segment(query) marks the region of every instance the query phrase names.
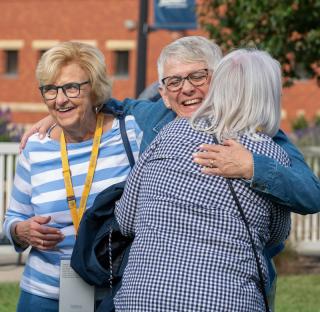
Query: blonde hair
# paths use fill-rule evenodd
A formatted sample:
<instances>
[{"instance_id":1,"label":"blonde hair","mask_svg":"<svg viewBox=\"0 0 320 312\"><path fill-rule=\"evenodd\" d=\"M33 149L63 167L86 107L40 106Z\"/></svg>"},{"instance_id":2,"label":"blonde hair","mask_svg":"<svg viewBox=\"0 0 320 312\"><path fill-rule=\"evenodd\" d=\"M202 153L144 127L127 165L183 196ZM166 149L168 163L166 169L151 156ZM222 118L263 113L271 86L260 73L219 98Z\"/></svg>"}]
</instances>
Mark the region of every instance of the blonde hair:
<instances>
[{"instance_id":1,"label":"blonde hair","mask_svg":"<svg viewBox=\"0 0 320 312\"><path fill-rule=\"evenodd\" d=\"M91 94L94 102L93 106L100 106L111 97L111 92L112 88L110 79L106 73L106 66L104 56L101 51L97 48L88 44L77 42L62 42L51 48L43 54L38 63L36 70L36 77L40 85L44 85L49 84L56 80L62 67L71 63L77 64L88 74L91 87Z\"/></svg>"},{"instance_id":2,"label":"blonde hair","mask_svg":"<svg viewBox=\"0 0 320 312\"><path fill-rule=\"evenodd\" d=\"M266 52L253 49L240 49L229 53L222 59L217 68L212 79L208 94L203 104L190 120L192 126L196 129L215 134L219 141L229 138L237 138L241 135L245 134L258 138L256 133L260 131L272 137L278 131L280 123L282 85L280 64ZM209 126L201 128L199 120L209 122Z\"/></svg>"}]
</instances>

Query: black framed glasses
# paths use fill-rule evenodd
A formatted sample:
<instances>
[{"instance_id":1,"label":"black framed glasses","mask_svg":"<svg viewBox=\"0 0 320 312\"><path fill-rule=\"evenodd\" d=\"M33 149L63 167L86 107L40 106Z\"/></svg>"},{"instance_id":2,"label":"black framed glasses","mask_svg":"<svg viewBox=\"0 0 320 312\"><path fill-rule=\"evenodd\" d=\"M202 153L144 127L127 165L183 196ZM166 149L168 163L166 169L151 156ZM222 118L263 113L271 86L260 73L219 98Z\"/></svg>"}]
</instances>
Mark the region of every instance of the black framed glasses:
<instances>
[{"instance_id":1,"label":"black framed glasses","mask_svg":"<svg viewBox=\"0 0 320 312\"><path fill-rule=\"evenodd\" d=\"M58 94L58 90L61 88L65 96L69 98L75 98L79 96L80 94L81 86L89 83L89 80L84 82L79 83L73 82L68 83L61 86L52 85L48 85L40 86L39 89L40 90L42 95L45 100L55 100Z\"/></svg>"},{"instance_id":2,"label":"black framed glasses","mask_svg":"<svg viewBox=\"0 0 320 312\"><path fill-rule=\"evenodd\" d=\"M193 86L198 87L203 85L207 82L209 72L208 69L202 69L190 73L186 76L185 77L179 76L170 76L166 77L161 80L162 84L166 87L166 89L173 92L176 91L180 90L183 86L185 80L188 80Z\"/></svg>"}]
</instances>

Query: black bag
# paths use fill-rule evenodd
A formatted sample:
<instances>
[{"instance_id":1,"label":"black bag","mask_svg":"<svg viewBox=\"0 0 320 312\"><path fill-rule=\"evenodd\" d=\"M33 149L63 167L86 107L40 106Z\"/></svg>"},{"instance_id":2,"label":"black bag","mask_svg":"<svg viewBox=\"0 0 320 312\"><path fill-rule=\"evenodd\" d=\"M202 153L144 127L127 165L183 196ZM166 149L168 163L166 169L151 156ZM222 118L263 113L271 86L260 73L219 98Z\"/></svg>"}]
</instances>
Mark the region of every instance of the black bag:
<instances>
[{"instance_id":1,"label":"black bag","mask_svg":"<svg viewBox=\"0 0 320 312\"><path fill-rule=\"evenodd\" d=\"M121 182L111 186L100 193L96 198L92 207L85 212L82 218L77 235L77 237L71 258L71 266L88 284L103 288L108 287L112 288L100 305L97 311L102 311L106 312L114 310L113 302L113 298L116 292L121 286L121 279L128 259L130 248L133 238L123 236L114 215L115 202L120 199L124 189L125 182ZM130 144L127 135L125 125L125 117L122 111L118 109L111 111L119 120L120 131L125 150L131 167L134 167L134 159Z\"/></svg>"},{"instance_id":2,"label":"black bag","mask_svg":"<svg viewBox=\"0 0 320 312\"><path fill-rule=\"evenodd\" d=\"M116 285L121 279L127 262L130 246L133 238L129 238L122 235L114 215L115 202L120 199L123 192L125 181L111 186L100 193L96 198L92 207L86 211L82 219L71 258L71 266L88 284L100 287L110 287Z\"/></svg>"}]
</instances>

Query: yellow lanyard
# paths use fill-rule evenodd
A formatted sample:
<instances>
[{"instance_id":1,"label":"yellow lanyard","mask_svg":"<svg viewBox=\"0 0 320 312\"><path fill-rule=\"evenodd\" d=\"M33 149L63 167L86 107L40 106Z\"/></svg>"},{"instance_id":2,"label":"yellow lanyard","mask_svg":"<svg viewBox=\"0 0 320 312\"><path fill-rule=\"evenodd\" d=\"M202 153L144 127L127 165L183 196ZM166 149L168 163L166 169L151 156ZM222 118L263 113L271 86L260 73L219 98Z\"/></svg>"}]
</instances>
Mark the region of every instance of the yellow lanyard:
<instances>
[{"instance_id":1,"label":"yellow lanyard","mask_svg":"<svg viewBox=\"0 0 320 312\"><path fill-rule=\"evenodd\" d=\"M76 234L78 231L79 225L82 217L85 210L87 201L91 187L94 174L96 166L100 143L103 127L104 113L99 113L97 117L97 122L93 142L92 150L89 165L88 172L86 178L85 183L80 202L79 210L77 212L76 201L72 184L70 168L69 166L67 150L65 138L63 131L61 132L60 139L61 150L62 166L68 204L71 214Z\"/></svg>"}]
</instances>

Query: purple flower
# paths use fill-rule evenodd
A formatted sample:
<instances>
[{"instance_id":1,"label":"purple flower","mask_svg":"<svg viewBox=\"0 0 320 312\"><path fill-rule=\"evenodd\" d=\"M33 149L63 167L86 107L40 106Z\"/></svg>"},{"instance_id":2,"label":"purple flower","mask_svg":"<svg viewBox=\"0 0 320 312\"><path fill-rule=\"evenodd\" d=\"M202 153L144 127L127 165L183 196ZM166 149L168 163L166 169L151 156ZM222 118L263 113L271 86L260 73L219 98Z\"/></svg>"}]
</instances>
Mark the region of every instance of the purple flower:
<instances>
[{"instance_id":1,"label":"purple flower","mask_svg":"<svg viewBox=\"0 0 320 312\"><path fill-rule=\"evenodd\" d=\"M9 108L3 110L0 109L0 141L4 141L19 142L22 135L24 131L23 127L20 127L16 125L11 122L12 116L12 114Z\"/></svg>"}]
</instances>

